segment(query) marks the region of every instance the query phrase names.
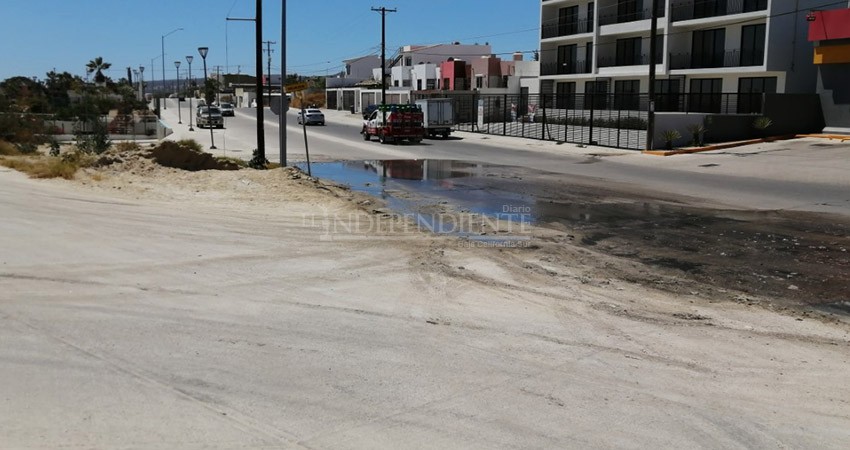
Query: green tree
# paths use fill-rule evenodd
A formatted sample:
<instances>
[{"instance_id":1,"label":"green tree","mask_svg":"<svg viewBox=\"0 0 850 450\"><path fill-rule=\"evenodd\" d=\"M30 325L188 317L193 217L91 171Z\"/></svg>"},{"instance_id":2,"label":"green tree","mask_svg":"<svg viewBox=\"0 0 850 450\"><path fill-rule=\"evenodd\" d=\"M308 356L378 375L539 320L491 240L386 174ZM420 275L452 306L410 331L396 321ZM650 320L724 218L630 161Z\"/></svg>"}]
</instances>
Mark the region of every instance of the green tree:
<instances>
[{"instance_id":1,"label":"green tree","mask_svg":"<svg viewBox=\"0 0 850 450\"><path fill-rule=\"evenodd\" d=\"M88 74L95 73L95 77L94 81L97 83L104 83L107 81L107 77L101 72L110 68L112 63L105 62L102 57L99 56L94 59L88 62L86 66L86 70Z\"/></svg>"},{"instance_id":2,"label":"green tree","mask_svg":"<svg viewBox=\"0 0 850 450\"><path fill-rule=\"evenodd\" d=\"M208 78L205 82L204 89L204 98L208 105L210 105L214 102L216 94L220 88L220 84L217 79L212 78Z\"/></svg>"}]
</instances>

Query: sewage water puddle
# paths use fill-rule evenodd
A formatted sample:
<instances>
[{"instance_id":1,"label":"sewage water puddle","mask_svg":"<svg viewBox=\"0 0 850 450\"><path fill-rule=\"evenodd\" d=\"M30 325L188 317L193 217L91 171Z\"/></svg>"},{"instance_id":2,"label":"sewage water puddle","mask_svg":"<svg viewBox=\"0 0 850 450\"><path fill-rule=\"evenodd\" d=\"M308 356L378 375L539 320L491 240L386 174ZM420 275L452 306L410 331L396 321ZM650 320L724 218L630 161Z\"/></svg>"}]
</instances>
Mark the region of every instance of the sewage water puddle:
<instances>
[{"instance_id":1,"label":"sewage water puddle","mask_svg":"<svg viewBox=\"0 0 850 450\"><path fill-rule=\"evenodd\" d=\"M786 211L726 210L690 206L675 199L611 190L601 181L593 185L572 182L570 176L525 168L464 161L423 159L419 160L387 160L317 163L312 165L312 174L384 200L388 207L401 214L411 214L431 231L458 234L454 224L431 220L433 211L470 213L559 230L574 243L606 254L630 259L723 289L765 296L797 305L830 306L830 310L847 314L850 297L850 220L822 214ZM667 286L671 290L690 288Z\"/></svg>"}]
</instances>

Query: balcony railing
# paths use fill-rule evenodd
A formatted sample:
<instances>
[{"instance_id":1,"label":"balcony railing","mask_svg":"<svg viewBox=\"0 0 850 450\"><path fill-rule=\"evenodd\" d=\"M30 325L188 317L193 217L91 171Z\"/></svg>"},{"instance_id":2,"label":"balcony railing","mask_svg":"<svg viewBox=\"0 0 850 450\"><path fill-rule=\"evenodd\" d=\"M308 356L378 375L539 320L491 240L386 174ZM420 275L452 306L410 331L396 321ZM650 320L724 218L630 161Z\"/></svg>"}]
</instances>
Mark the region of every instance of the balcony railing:
<instances>
[{"instance_id":1,"label":"balcony railing","mask_svg":"<svg viewBox=\"0 0 850 450\"><path fill-rule=\"evenodd\" d=\"M691 0L671 4L671 20L674 22L679 21L722 16L759 11L763 11L767 9L767 0Z\"/></svg>"},{"instance_id":2,"label":"balcony railing","mask_svg":"<svg viewBox=\"0 0 850 450\"><path fill-rule=\"evenodd\" d=\"M651 19L652 16L650 7L645 9L629 13L621 13L602 15L600 18L600 25L607 25ZM664 4L660 4L658 10L658 18L665 16Z\"/></svg>"},{"instance_id":3,"label":"balcony railing","mask_svg":"<svg viewBox=\"0 0 850 450\"><path fill-rule=\"evenodd\" d=\"M598 61L598 66L601 67L630 66L645 65L649 64L649 54L642 54L638 56L628 57L622 57L618 58L614 57L600 57ZM660 56L655 63L660 65L663 61L661 57Z\"/></svg>"},{"instance_id":4,"label":"balcony railing","mask_svg":"<svg viewBox=\"0 0 850 450\"><path fill-rule=\"evenodd\" d=\"M560 63L547 63L541 64L541 75L560 75L573 74L590 73L590 69L586 61L577 60L579 61L572 61Z\"/></svg>"},{"instance_id":5,"label":"balcony railing","mask_svg":"<svg viewBox=\"0 0 850 450\"><path fill-rule=\"evenodd\" d=\"M581 20L573 22L558 24L548 24L543 26L541 35L543 39L566 36L592 32L593 30L593 20Z\"/></svg>"},{"instance_id":6,"label":"balcony railing","mask_svg":"<svg viewBox=\"0 0 850 450\"><path fill-rule=\"evenodd\" d=\"M758 66L763 65L764 59L764 50L731 50L727 51L708 53L687 53L669 54L670 69L676 70L681 69L722 68L731 67Z\"/></svg>"}]
</instances>

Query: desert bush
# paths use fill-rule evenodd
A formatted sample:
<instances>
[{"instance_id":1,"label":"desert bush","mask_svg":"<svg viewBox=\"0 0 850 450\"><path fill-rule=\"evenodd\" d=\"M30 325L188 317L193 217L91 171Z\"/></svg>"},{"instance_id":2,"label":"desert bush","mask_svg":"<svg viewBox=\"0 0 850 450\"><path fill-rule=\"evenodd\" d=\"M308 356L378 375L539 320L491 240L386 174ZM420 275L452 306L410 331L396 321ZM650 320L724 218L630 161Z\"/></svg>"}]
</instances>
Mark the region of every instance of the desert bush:
<instances>
[{"instance_id":1,"label":"desert bush","mask_svg":"<svg viewBox=\"0 0 850 450\"><path fill-rule=\"evenodd\" d=\"M260 156L258 149L254 149L252 153L252 158L247 164L249 168L260 170L264 170L268 168L269 162L266 158Z\"/></svg>"},{"instance_id":2,"label":"desert bush","mask_svg":"<svg viewBox=\"0 0 850 450\"><path fill-rule=\"evenodd\" d=\"M20 154L29 155L27 154L32 154L37 153L38 147L35 143L31 142L22 142L14 144Z\"/></svg>"},{"instance_id":3,"label":"desert bush","mask_svg":"<svg viewBox=\"0 0 850 450\"><path fill-rule=\"evenodd\" d=\"M77 148L84 152L89 153L100 154L106 151L110 148L111 144L108 138L108 131L105 123L104 123L96 117L86 122L91 129L91 132L86 132L83 128L76 130L75 137Z\"/></svg>"},{"instance_id":4,"label":"desert bush","mask_svg":"<svg viewBox=\"0 0 850 450\"><path fill-rule=\"evenodd\" d=\"M49 139L49 144L50 148L49 153L50 156L56 157L60 155L60 145L58 141L55 137L51 136Z\"/></svg>"},{"instance_id":5,"label":"desert bush","mask_svg":"<svg viewBox=\"0 0 850 450\"><path fill-rule=\"evenodd\" d=\"M662 138L665 143L665 148L669 150L673 148L673 142L681 137L680 131L673 129L670 130L666 130L661 133Z\"/></svg>"},{"instance_id":6,"label":"desert bush","mask_svg":"<svg viewBox=\"0 0 850 450\"><path fill-rule=\"evenodd\" d=\"M0 155L4 155L8 156L19 155L20 153L16 147L16 146L4 140L0 140Z\"/></svg>"},{"instance_id":7,"label":"desert bush","mask_svg":"<svg viewBox=\"0 0 850 450\"><path fill-rule=\"evenodd\" d=\"M225 165L229 164L237 166L241 168L247 167L248 165L246 161L238 158L231 157L215 156L216 161Z\"/></svg>"},{"instance_id":8,"label":"desert bush","mask_svg":"<svg viewBox=\"0 0 850 450\"><path fill-rule=\"evenodd\" d=\"M182 147L200 152L204 152L202 145L196 141L192 139L184 139L176 142L177 144Z\"/></svg>"}]
</instances>

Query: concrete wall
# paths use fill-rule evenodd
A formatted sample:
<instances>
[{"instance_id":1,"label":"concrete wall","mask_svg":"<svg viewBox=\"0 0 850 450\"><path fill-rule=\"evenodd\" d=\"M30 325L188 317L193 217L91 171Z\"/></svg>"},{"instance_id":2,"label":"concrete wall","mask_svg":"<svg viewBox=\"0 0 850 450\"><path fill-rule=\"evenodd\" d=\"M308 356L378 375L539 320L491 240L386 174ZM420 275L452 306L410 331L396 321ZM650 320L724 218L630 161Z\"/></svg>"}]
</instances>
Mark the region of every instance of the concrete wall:
<instances>
[{"instance_id":1,"label":"concrete wall","mask_svg":"<svg viewBox=\"0 0 850 450\"><path fill-rule=\"evenodd\" d=\"M791 93L814 93L817 81L817 69L812 63L813 44L808 41L808 27L805 15L812 9L821 9L825 2L818 0L771 0L769 9L771 16L768 21L767 30L766 55L766 68L770 71L786 71L786 80L784 92Z\"/></svg>"}]
</instances>

